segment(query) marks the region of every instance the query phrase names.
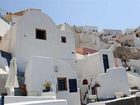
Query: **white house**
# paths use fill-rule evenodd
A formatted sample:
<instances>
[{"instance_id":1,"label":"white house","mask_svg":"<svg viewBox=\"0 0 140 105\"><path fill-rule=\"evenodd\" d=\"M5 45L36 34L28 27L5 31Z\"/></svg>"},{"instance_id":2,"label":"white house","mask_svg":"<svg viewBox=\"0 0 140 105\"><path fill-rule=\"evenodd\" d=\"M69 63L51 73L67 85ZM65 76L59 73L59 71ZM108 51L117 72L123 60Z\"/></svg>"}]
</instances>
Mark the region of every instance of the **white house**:
<instances>
[{"instance_id":1,"label":"white house","mask_svg":"<svg viewBox=\"0 0 140 105\"><path fill-rule=\"evenodd\" d=\"M62 60L54 58L42 57L32 57L29 62L27 66L27 68L25 72L25 81L27 89L28 95L41 95L43 88L42 84L46 81L51 81L52 85L52 93L53 91L56 95L57 99L65 99L67 100L69 105L80 105L80 95L79 90L77 84L77 75L75 71L74 72L70 65L66 62Z\"/></svg>"},{"instance_id":2,"label":"white house","mask_svg":"<svg viewBox=\"0 0 140 105\"><path fill-rule=\"evenodd\" d=\"M62 98L67 99L68 103L71 104L76 105L80 105L80 96L77 85L77 75L75 71L73 71L69 65L63 61L56 59L74 59L76 58L75 49L74 36L73 32L65 31L58 29L50 17L43 13L38 9L28 9L26 10L6 15L5 18L8 21L0 21L1 23L8 24L5 22L9 21L11 24L10 29L7 28L7 32L3 31L2 36L2 38L0 42L0 49L4 51L12 53L12 56L15 56L17 61L18 70L24 72L26 68L25 78L28 94L28 95L32 95L37 93L33 92L35 91L39 92L37 94L41 94L42 89L42 85L45 80L49 80L52 81L55 86L54 88L58 99ZM57 86L57 82L61 83L65 82L67 84L60 84L60 85L60 89L55 89L59 86ZM75 90L71 90L72 87L72 89L74 88L70 85L70 83L75 84ZM46 58L48 59L46 59L42 57L52 57L53 59ZM36 56L43 56L40 58L33 58ZM61 85L66 85L65 90L62 90L64 88ZM59 75L58 79L55 74ZM41 62L42 64L39 63ZM58 68L58 73L57 71Z\"/></svg>"},{"instance_id":3,"label":"white house","mask_svg":"<svg viewBox=\"0 0 140 105\"><path fill-rule=\"evenodd\" d=\"M57 26L60 30L71 32L74 34L75 46L77 48L81 48L85 47L83 48L88 48L96 50L100 50L101 49L100 46L100 39L98 34L98 30L96 26L77 26L73 25L75 26L70 26L69 24L65 23L63 24L61 24Z\"/></svg>"},{"instance_id":4,"label":"white house","mask_svg":"<svg viewBox=\"0 0 140 105\"><path fill-rule=\"evenodd\" d=\"M98 32L97 26L83 26L83 31L87 33Z\"/></svg>"},{"instance_id":5,"label":"white house","mask_svg":"<svg viewBox=\"0 0 140 105\"><path fill-rule=\"evenodd\" d=\"M4 34L0 44L2 45L1 50L4 50L8 52L11 52L13 56L15 56L17 60L18 68L21 71L25 71L25 68L28 61L30 57L35 56L43 56L59 58L71 59L75 59L75 51L74 36L72 32L63 31L59 30L49 16L48 16L40 11L42 10L34 9L29 9L15 13L9 15L11 15L11 20L12 25L10 29L4 37Z\"/></svg>"},{"instance_id":6,"label":"white house","mask_svg":"<svg viewBox=\"0 0 140 105\"><path fill-rule=\"evenodd\" d=\"M121 30L113 29L103 29L103 31L102 32L106 35L110 35L115 36L113 35L118 35L122 34L122 31Z\"/></svg>"},{"instance_id":7,"label":"white house","mask_svg":"<svg viewBox=\"0 0 140 105\"><path fill-rule=\"evenodd\" d=\"M89 94L91 94L91 92L89 88L90 86L90 89L93 83L95 86L95 80L97 76L101 74L106 73L108 68L110 68L115 67L115 63L113 62L115 62L114 57L112 51L106 50L102 50L98 52L93 54L87 55L84 57L80 59L78 59L74 61L68 61L71 65L73 69L77 72L78 76L79 83L78 81L78 83L81 90L81 95L82 103L86 103L86 98L85 98L86 93Z\"/></svg>"},{"instance_id":8,"label":"white house","mask_svg":"<svg viewBox=\"0 0 140 105\"><path fill-rule=\"evenodd\" d=\"M134 31L137 29L132 28L128 28L124 30L123 34L126 35L131 35L136 32Z\"/></svg>"},{"instance_id":9,"label":"white house","mask_svg":"<svg viewBox=\"0 0 140 105\"><path fill-rule=\"evenodd\" d=\"M6 15L5 19L11 23L10 30L8 25L6 30L2 32L2 38L0 42L0 49L13 54L11 55L16 57L17 61L18 70L24 72L25 72L25 81L27 88L28 95L41 95L43 89L42 85L46 80L51 81L53 85L52 90L55 94L58 99L67 99L69 105L80 105L80 96L78 87L80 88L82 103L84 103L85 99L84 97L88 94L91 94L91 89L94 84L95 86L95 81L97 76L101 74L107 73L108 68L115 67L113 52L109 50L102 50L96 53L87 55L80 59L76 59L76 53L75 49L78 47L83 47L95 49L100 48L100 39L97 32L97 27L84 27L72 28L67 24L56 26L54 22L52 21L50 17L43 13L38 9L28 9L26 10ZM8 24L2 20L1 23L4 24ZM115 30L115 35L118 34Z\"/></svg>"},{"instance_id":10,"label":"white house","mask_svg":"<svg viewBox=\"0 0 140 105\"><path fill-rule=\"evenodd\" d=\"M98 98L109 98L116 97L116 93L119 92L117 93L121 92L124 95L128 95L126 96L130 95L128 80L125 68L121 67L119 68L111 68L107 70L107 73L99 75L96 79L96 82L101 86L97 87L97 94Z\"/></svg>"},{"instance_id":11,"label":"white house","mask_svg":"<svg viewBox=\"0 0 140 105\"><path fill-rule=\"evenodd\" d=\"M115 67L114 58L113 52L108 50L102 50L93 54L90 54L83 57L85 58L80 59L75 60L77 61L70 61L71 65L75 71L77 71L79 77L82 77L82 75L87 76L85 77L92 76L96 76L102 73L105 73L108 68Z\"/></svg>"},{"instance_id":12,"label":"white house","mask_svg":"<svg viewBox=\"0 0 140 105\"><path fill-rule=\"evenodd\" d=\"M122 31L121 30L111 29L104 29L100 32L102 37L102 38L107 41L113 40L112 39L112 38L122 34Z\"/></svg>"}]
</instances>

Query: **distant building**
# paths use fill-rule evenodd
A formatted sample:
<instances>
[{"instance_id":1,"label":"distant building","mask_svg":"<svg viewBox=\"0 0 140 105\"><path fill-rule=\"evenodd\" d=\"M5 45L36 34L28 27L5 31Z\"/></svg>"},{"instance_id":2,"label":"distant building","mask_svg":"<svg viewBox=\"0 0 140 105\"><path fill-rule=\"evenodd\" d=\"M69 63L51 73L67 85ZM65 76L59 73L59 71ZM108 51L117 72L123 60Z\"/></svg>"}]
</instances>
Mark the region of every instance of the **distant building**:
<instances>
[{"instance_id":1,"label":"distant building","mask_svg":"<svg viewBox=\"0 0 140 105\"><path fill-rule=\"evenodd\" d=\"M135 47L139 47L140 49L140 27L138 27L137 29L136 27L134 38L134 45Z\"/></svg>"},{"instance_id":2,"label":"distant building","mask_svg":"<svg viewBox=\"0 0 140 105\"><path fill-rule=\"evenodd\" d=\"M103 32L106 36L113 35L111 36L117 35L121 35L122 34L122 30L110 29L103 29L102 33Z\"/></svg>"},{"instance_id":3,"label":"distant building","mask_svg":"<svg viewBox=\"0 0 140 105\"><path fill-rule=\"evenodd\" d=\"M106 42L110 41L111 40L119 35L122 35L122 31L121 30L109 29L103 29L100 33L101 38Z\"/></svg>"}]
</instances>

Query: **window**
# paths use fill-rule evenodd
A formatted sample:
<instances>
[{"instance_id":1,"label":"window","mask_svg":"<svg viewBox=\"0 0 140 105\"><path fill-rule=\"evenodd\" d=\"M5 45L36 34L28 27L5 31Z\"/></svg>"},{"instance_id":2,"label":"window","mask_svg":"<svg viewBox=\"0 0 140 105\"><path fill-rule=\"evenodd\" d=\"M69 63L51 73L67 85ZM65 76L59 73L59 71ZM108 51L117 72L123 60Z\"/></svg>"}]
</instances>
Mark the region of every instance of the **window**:
<instances>
[{"instance_id":1,"label":"window","mask_svg":"<svg viewBox=\"0 0 140 105\"><path fill-rule=\"evenodd\" d=\"M77 80L75 79L69 79L69 89L70 93L75 92L77 92Z\"/></svg>"},{"instance_id":2,"label":"window","mask_svg":"<svg viewBox=\"0 0 140 105\"><path fill-rule=\"evenodd\" d=\"M57 79L58 85L58 91L66 91L67 89L67 78L63 77L65 78L59 78Z\"/></svg>"},{"instance_id":3,"label":"window","mask_svg":"<svg viewBox=\"0 0 140 105\"><path fill-rule=\"evenodd\" d=\"M65 36L61 36L61 41L62 43L66 43L66 37Z\"/></svg>"},{"instance_id":4,"label":"window","mask_svg":"<svg viewBox=\"0 0 140 105\"><path fill-rule=\"evenodd\" d=\"M83 80L83 85L88 85L88 80L86 79Z\"/></svg>"},{"instance_id":5,"label":"window","mask_svg":"<svg viewBox=\"0 0 140 105\"><path fill-rule=\"evenodd\" d=\"M100 84L99 84L95 82L95 84L92 88L92 93L93 95L97 95L97 88L100 87Z\"/></svg>"},{"instance_id":6,"label":"window","mask_svg":"<svg viewBox=\"0 0 140 105\"><path fill-rule=\"evenodd\" d=\"M46 30L38 29L36 29L36 39L46 40Z\"/></svg>"}]
</instances>

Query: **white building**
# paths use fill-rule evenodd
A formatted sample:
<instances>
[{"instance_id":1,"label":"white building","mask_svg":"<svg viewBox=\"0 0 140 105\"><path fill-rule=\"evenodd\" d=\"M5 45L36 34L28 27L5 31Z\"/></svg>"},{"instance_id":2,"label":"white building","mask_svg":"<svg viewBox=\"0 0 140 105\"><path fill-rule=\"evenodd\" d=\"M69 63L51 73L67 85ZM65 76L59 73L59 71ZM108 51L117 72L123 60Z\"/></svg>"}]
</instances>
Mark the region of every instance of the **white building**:
<instances>
[{"instance_id":1,"label":"white building","mask_svg":"<svg viewBox=\"0 0 140 105\"><path fill-rule=\"evenodd\" d=\"M103 29L103 31L102 32L106 35L113 35L111 36L117 35L121 35L122 33L122 31L121 30L111 29Z\"/></svg>"},{"instance_id":2,"label":"white building","mask_svg":"<svg viewBox=\"0 0 140 105\"><path fill-rule=\"evenodd\" d=\"M116 96L114 95L118 92L122 92L123 95L129 96L130 94L128 82L128 80L125 68L122 67L118 68L112 68L108 69L107 73L100 75L96 78L96 82L101 86L97 87L97 92L98 98L111 98Z\"/></svg>"},{"instance_id":3,"label":"white building","mask_svg":"<svg viewBox=\"0 0 140 105\"><path fill-rule=\"evenodd\" d=\"M113 52L108 50L103 50L93 54L87 55L81 59L76 59L75 49L80 47L84 47L94 49L102 48L100 44L100 39L97 32L97 27L92 27L88 26L84 27L72 28L67 24L56 26L49 16L41 12L41 10L35 9L29 9L12 14L8 14L5 18L11 23L11 28L7 27L8 32L3 31L2 38L0 42L0 49L13 54L11 55L16 57L17 61L18 70L25 72L25 82L27 87L28 95L41 95L42 89L43 89L42 85L45 80L50 81L54 84L52 88L55 93L57 98L62 99L67 99L69 105L80 105L80 98L79 94L78 87L81 89L81 96L83 104L85 100L84 98L87 93L91 94L91 90L92 86L96 84L95 81L98 75L106 73L108 68L115 67ZM112 35L117 35L119 31L115 31ZM2 20L1 23L8 24ZM61 85L58 83L64 83ZM63 88L59 87L63 86ZM78 82L78 86L77 85Z\"/></svg>"},{"instance_id":4,"label":"white building","mask_svg":"<svg viewBox=\"0 0 140 105\"><path fill-rule=\"evenodd\" d=\"M84 26L83 29L83 31L87 33L98 32L98 30L96 26Z\"/></svg>"},{"instance_id":5,"label":"white building","mask_svg":"<svg viewBox=\"0 0 140 105\"><path fill-rule=\"evenodd\" d=\"M102 39L107 41L107 42L111 40L115 37L119 35L122 35L122 31L121 30L109 29L103 29L100 34L101 34Z\"/></svg>"},{"instance_id":6,"label":"white building","mask_svg":"<svg viewBox=\"0 0 140 105\"><path fill-rule=\"evenodd\" d=\"M135 33L135 29L133 28L126 28L128 29L124 30L123 34L126 35L133 35L131 34Z\"/></svg>"},{"instance_id":7,"label":"white building","mask_svg":"<svg viewBox=\"0 0 140 105\"><path fill-rule=\"evenodd\" d=\"M46 81L44 80L51 81L52 85L52 91L56 96L57 99L65 99L67 100L69 105L80 105L80 95L79 90L77 86L77 74L71 67L68 63L62 60L54 58L36 57L32 57L29 62L27 66L27 68L25 74L25 81L27 88L28 95L41 95L43 88L42 84Z\"/></svg>"},{"instance_id":8,"label":"white building","mask_svg":"<svg viewBox=\"0 0 140 105\"><path fill-rule=\"evenodd\" d=\"M43 56L59 58L70 59L75 59L75 51L74 36L72 32L63 31L59 30L49 16L48 16L40 11L42 10L31 9L27 9L27 10L16 13L15 12L12 16L11 14L11 20L14 25L13 25L7 33L8 34L3 35L3 37L0 44L1 46L1 50L8 51L6 52L11 52L13 56L15 56L17 60L18 68L21 71L25 71L25 68L28 61L32 56Z\"/></svg>"},{"instance_id":9,"label":"white building","mask_svg":"<svg viewBox=\"0 0 140 105\"><path fill-rule=\"evenodd\" d=\"M6 15L6 19L12 24L10 28L7 32L3 31L2 38L0 45L1 50L12 53L12 56L15 56L17 60L17 64L19 72L20 71L25 72L25 68L26 69L25 78L28 94L29 95L40 95L31 92L38 91L36 92L41 93L42 89L42 83L46 81L44 80L49 80L53 82L55 84L55 93L58 89L56 87L58 87L57 83L57 76L56 78L49 76L52 75L57 72L53 69L58 67L58 73L57 73L59 77L63 77L64 76L66 78L59 78L65 80L67 84L66 89L56 93L58 99L67 99L68 103L70 104L70 103L74 105L80 105L80 95L77 87L76 88L76 92L73 92L73 90L68 90L72 87L67 83L72 82L72 79L75 79L75 85L77 86L77 75L70 67L69 64L63 63L64 61L60 62L55 59L56 60L51 60L43 58L44 57L48 57L64 59L76 59L75 48L74 38L74 34L71 32L59 30L49 16L48 16L40 11L42 10L34 9L29 9L15 13ZM37 56L42 56L42 58L40 59L31 58ZM8 24L6 22L2 20L1 23L5 25L6 24ZM54 65L55 64L56 64L55 68ZM39 63L42 62L42 64ZM53 65L52 62L54 63ZM32 68L35 67L34 69ZM76 101L74 100L77 99Z\"/></svg>"},{"instance_id":10,"label":"white building","mask_svg":"<svg viewBox=\"0 0 140 105\"><path fill-rule=\"evenodd\" d=\"M115 67L115 61L112 51L106 50L101 50L101 51L96 53L87 55L81 58L82 59L78 59L75 61L69 61L73 69L77 72L79 81L79 86L81 90L81 95L82 103L86 103L86 99L85 96L88 90L88 94L91 94L91 90L90 90L91 89L94 84L95 86L95 80L98 75L106 73L108 68L112 68ZM89 85L90 87L90 88L89 90Z\"/></svg>"}]
</instances>

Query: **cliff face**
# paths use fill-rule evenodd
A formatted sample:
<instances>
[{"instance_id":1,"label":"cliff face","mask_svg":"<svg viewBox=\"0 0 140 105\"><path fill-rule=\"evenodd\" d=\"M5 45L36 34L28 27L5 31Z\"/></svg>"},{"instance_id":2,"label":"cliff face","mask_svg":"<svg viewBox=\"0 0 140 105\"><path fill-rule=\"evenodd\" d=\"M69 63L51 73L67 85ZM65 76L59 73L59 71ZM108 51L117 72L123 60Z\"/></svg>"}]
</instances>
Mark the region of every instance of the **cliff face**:
<instances>
[{"instance_id":1,"label":"cliff face","mask_svg":"<svg viewBox=\"0 0 140 105\"><path fill-rule=\"evenodd\" d=\"M140 59L140 48L133 48L125 47L119 46L121 47L117 47L114 52L115 57L117 57L123 59L124 58L128 60L131 59L135 59L136 60Z\"/></svg>"}]
</instances>

